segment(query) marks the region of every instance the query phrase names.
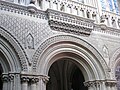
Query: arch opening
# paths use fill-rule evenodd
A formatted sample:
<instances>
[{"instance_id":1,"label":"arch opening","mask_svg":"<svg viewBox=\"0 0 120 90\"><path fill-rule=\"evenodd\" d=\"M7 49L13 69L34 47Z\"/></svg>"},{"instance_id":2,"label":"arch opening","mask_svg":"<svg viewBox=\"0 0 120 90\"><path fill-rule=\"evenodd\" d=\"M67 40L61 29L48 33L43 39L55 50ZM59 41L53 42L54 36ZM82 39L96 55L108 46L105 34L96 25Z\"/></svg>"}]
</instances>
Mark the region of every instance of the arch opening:
<instances>
[{"instance_id":1,"label":"arch opening","mask_svg":"<svg viewBox=\"0 0 120 90\"><path fill-rule=\"evenodd\" d=\"M88 88L84 86L85 79L83 74L81 70L75 62L74 64L74 60L70 60L67 58L64 58L60 59L54 62L51 66L49 70L48 75L50 78L47 84L46 90L88 90Z\"/></svg>"}]
</instances>

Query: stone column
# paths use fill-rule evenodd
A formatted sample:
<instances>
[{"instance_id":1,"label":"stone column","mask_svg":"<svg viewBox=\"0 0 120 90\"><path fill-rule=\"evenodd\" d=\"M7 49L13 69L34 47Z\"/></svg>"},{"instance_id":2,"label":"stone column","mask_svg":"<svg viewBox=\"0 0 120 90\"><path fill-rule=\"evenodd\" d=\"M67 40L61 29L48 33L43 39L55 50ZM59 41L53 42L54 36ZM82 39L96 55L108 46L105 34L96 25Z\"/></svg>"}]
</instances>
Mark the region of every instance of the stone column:
<instances>
[{"instance_id":1,"label":"stone column","mask_svg":"<svg viewBox=\"0 0 120 90\"><path fill-rule=\"evenodd\" d=\"M3 74L2 76L3 86L3 90L8 90L8 86L9 78L7 74Z\"/></svg>"},{"instance_id":2,"label":"stone column","mask_svg":"<svg viewBox=\"0 0 120 90\"><path fill-rule=\"evenodd\" d=\"M39 80L39 78L31 78L31 90L36 90L37 89L36 85Z\"/></svg>"},{"instance_id":3,"label":"stone column","mask_svg":"<svg viewBox=\"0 0 120 90\"><path fill-rule=\"evenodd\" d=\"M41 75L40 77L41 89L39 90L46 90L46 85L49 80L49 77L45 75Z\"/></svg>"},{"instance_id":4,"label":"stone column","mask_svg":"<svg viewBox=\"0 0 120 90\"><path fill-rule=\"evenodd\" d=\"M21 77L22 89L23 90L28 90L28 85L29 77L28 77L24 76L26 77Z\"/></svg>"},{"instance_id":5,"label":"stone column","mask_svg":"<svg viewBox=\"0 0 120 90\"><path fill-rule=\"evenodd\" d=\"M101 89L99 90L106 90L106 88L105 81L101 81Z\"/></svg>"}]
</instances>

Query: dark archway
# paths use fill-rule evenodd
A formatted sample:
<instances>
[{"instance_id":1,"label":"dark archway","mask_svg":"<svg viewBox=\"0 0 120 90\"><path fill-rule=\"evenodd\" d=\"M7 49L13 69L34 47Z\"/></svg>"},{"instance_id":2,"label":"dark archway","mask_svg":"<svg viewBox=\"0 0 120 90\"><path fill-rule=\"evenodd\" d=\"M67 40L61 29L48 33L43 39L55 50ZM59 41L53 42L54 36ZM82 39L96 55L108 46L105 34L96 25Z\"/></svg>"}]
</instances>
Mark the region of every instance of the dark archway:
<instances>
[{"instance_id":1,"label":"dark archway","mask_svg":"<svg viewBox=\"0 0 120 90\"><path fill-rule=\"evenodd\" d=\"M48 74L50 78L48 83L47 86L47 90L88 90L87 87L84 86L84 84L85 80L83 75L81 71L77 65L71 61L67 59L63 59L59 60L53 63L52 66L51 66Z\"/></svg>"},{"instance_id":2,"label":"dark archway","mask_svg":"<svg viewBox=\"0 0 120 90\"><path fill-rule=\"evenodd\" d=\"M86 90L88 89L84 86L83 82L85 81L84 78L84 77L80 69L78 68L77 67L73 74L72 79L72 89L75 90Z\"/></svg>"},{"instance_id":3,"label":"dark archway","mask_svg":"<svg viewBox=\"0 0 120 90\"><path fill-rule=\"evenodd\" d=\"M2 76L2 72L3 72L1 64L0 65L0 90L4 89L3 88Z\"/></svg>"}]
</instances>

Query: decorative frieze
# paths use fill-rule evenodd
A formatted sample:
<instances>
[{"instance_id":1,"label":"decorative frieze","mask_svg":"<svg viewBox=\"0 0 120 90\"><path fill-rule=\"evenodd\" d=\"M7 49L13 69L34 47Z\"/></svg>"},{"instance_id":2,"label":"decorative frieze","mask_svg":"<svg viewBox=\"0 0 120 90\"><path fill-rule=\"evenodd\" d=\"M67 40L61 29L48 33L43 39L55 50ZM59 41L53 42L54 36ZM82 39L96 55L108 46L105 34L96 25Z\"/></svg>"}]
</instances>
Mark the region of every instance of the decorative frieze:
<instances>
[{"instance_id":1,"label":"decorative frieze","mask_svg":"<svg viewBox=\"0 0 120 90\"><path fill-rule=\"evenodd\" d=\"M65 32L70 33L81 35L90 35L90 34L93 29L94 24L94 20L82 18L83 17L74 16L69 14L58 12L60 11L57 11L49 9L47 10L48 16L48 20L50 27L54 30Z\"/></svg>"}]
</instances>

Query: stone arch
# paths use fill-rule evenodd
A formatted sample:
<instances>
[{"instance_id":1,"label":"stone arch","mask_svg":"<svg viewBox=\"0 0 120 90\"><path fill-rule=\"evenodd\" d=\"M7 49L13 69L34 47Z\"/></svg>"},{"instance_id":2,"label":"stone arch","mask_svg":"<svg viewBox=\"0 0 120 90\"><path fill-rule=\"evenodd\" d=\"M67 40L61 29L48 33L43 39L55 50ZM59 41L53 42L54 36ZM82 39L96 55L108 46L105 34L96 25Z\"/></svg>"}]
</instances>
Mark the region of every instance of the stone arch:
<instances>
[{"instance_id":1,"label":"stone arch","mask_svg":"<svg viewBox=\"0 0 120 90\"><path fill-rule=\"evenodd\" d=\"M64 53L64 55L62 56L64 57L68 57L70 56L64 56L65 55L68 53L72 53L73 54L77 56L75 57L80 57L84 59L84 63L77 61L77 58L70 57L71 58L72 58L81 65L85 65L87 66L82 69L86 71L87 75L90 71L92 76L93 74L93 77L90 77L90 74L87 78L86 76L86 80L91 79L93 80L93 78L97 80L102 79L110 78L109 72L108 71L109 69L106 63L98 51L91 45L85 41L77 37L72 36L68 35L60 35L52 37L47 40L42 44L40 46L37 50L33 57L33 67L32 65L33 71L34 71L38 73L47 74L48 71L50 67L56 60L60 58L59 56ZM88 68L88 72L87 70Z\"/></svg>"},{"instance_id":2,"label":"stone arch","mask_svg":"<svg viewBox=\"0 0 120 90\"><path fill-rule=\"evenodd\" d=\"M120 62L120 48L118 48L113 54L110 60L110 66L112 74L111 72L112 75L110 76L114 79L116 79L115 76L115 70L117 66Z\"/></svg>"},{"instance_id":3,"label":"stone arch","mask_svg":"<svg viewBox=\"0 0 120 90\"><path fill-rule=\"evenodd\" d=\"M16 39L8 32L4 28L0 27L0 46L1 44L0 48L0 52L7 58L8 57L12 57L10 58L12 59L7 61L12 61L12 62L8 64L10 65L12 66L10 66L12 71L17 71L18 67L19 69L20 67L21 71L28 71L28 65L26 55L22 47ZM6 57L7 54L6 53L10 54L7 56Z\"/></svg>"}]
</instances>

